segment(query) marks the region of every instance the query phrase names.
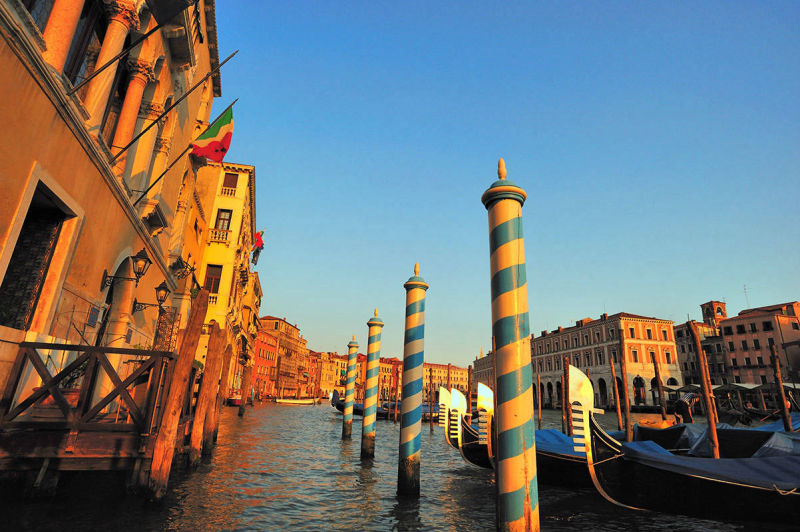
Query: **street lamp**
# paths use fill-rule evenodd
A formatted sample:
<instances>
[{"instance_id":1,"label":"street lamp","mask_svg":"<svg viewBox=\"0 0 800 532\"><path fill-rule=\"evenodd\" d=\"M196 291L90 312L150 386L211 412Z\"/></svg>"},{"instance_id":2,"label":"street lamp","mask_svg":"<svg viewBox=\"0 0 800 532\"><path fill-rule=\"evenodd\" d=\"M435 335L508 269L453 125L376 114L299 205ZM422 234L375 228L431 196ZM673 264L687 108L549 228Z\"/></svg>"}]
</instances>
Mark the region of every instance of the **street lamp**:
<instances>
[{"instance_id":1,"label":"street lamp","mask_svg":"<svg viewBox=\"0 0 800 532\"><path fill-rule=\"evenodd\" d=\"M158 307L160 310L171 291L169 289L164 280L162 283L155 288L157 304L147 303L142 303L134 300L132 312L134 313L143 310L148 307Z\"/></svg>"},{"instance_id":2,"label":"street lamp","mask_svg":"<svg viewBox=\"0 0 800 532\"><path fill-rule=\"evenodd\" d=\"M135 281L137 287L139 281L145 274L152 263L144 248L142 248L137 254L129 257L132 262L134 277L109 276L107 271L105 269L101 283L101 289L111 286L115 280L124 280Z\"/></svg>"}]
</instances>

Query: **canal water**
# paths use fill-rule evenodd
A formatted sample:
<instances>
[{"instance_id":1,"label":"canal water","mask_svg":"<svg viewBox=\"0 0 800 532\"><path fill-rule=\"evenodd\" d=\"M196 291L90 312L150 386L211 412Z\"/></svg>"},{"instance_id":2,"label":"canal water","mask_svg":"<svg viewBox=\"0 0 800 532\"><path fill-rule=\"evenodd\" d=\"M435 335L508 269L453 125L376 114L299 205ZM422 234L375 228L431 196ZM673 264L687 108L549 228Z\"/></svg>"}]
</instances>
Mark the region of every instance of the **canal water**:
<instances>
[{"instance_id":1,"label":"canal water","mask_svg":"<svg viewBox=\"0 0 800 532\"><path fill-rule=\"evenodd\" d=\"M494 530L494 472L467 465L457 451L445 444L441 428L422 427L422 492L419 501L397 500L396 487L399 423L378 421L375 460L365 463L360 461L360 417L353 423L353 440L341 442L341 415L328 404L313 406L290 406L263 404L248 409L245 418L236 417L235 408L226 408L222 415L219 440L213 456L205 461L194 473L173 473L166 501L155 506L99 480L66 483L61 493L50 501L4 501L2 530L124 530L128 531L185 530ZM656 513L628 511L606 502L592 490L575 490L539 485L542 530L577 530L718 531L778 529L757 524L701 520ZM542 412L547 428L560 428L560 412ZM615 416L605 414L602 421L615 429Z\"/></svg>"}]
</instances>

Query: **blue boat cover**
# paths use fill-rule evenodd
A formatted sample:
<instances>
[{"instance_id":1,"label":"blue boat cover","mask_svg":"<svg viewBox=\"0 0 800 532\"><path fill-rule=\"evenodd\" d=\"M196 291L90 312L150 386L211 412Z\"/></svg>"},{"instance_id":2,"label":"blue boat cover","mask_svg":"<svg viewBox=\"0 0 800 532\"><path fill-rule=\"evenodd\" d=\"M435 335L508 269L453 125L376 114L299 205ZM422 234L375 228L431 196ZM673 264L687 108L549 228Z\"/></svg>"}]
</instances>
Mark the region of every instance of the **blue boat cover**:
<instances>
[{"instance_id":1,"label":"blue boat cover","mask_svg":"<svg viewBox=\"0 0 800 532\"><path fill-rule=\"evenodd\" d=\"M778 420L778 421L764 425L754 428L754 430L774 431L784 431L784 425L782 420ZM792 430L796 431L800 430L800 413L796 412L791 412Z\"/></svg>"},{"instance_id":2,"label":"blue boat cover","mask_svg":"<svg viewBox=\"0 0 800 532\"><path fill-rule=\"evenodd\" d=\"M800 455L800 434L780 432L776 432L751 456L756 457Z\"/></svg>"},{"instance_id":3,"label":"blue boat cover","mask_svg":"<svg viewBox=\"0 0 800 532\"><path fill-rule=\"evenodd\" d=\"M579 453L574 450L575 443L573 438L568 436L557 430L552 429L535 430L535 441L537 450L553 453L584 457L585 453Z\"/></svg>"},{"instance_id":4,"label":"blue boat cover","mask_svg":"<svg viewBox=\"0 0 800 532\"><path fill-rule=\"evenodd\" d=\"M651 441L623 443L622 447L624 458L648 466L675 473L764 488L778 488L782 490L791 490L800 487L800 456L777 456L719 459L673 455Z\"/></svg>"}]
</instances>

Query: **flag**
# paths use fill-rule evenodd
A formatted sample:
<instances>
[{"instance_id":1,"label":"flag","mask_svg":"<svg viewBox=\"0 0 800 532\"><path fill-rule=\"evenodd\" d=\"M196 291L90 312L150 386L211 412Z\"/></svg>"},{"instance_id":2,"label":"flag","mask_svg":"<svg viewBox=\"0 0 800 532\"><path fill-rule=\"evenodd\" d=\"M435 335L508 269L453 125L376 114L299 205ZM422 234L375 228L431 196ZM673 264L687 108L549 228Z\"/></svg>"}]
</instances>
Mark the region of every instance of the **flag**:
<instances>
[{"instance_id":1,"label":"flag","mask_svg":"<svg viewBox=\"0 0 800 532\"><path fill-rule=\"evenodd\" d=\"M221 162L229 148L233 130L233 122L232 105L224 112L209 126L207 130L198 137L193 144L191 153L196 156L200 157L204 157L215 162Z\"/></svg>"}]
</instances>

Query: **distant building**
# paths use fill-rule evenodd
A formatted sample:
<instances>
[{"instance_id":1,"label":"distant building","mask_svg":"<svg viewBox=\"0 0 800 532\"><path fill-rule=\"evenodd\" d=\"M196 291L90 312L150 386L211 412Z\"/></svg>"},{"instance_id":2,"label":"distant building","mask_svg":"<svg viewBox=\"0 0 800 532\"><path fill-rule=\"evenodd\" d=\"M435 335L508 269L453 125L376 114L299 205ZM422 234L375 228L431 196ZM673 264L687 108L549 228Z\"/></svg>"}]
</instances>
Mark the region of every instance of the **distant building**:
<instances>
[{"instance_id":1,"label":"distant building","mask_svg":"<svg viewBox=\"0 0 800 532\"><path fill-rule=\"evenodd\" d=\"M395 386L398 390L398 398L402 400L402 361L396 357L386 358L381 356L379 366L379 396L381 400L393 400L394 396Z\"/></svg>"},{"instance_id":2,"label":"distant building","mask_svg":"<svg viewBox=\"0 0 800 532\"><path fill-rule=\"evenodd\" d=\"M770 365L770 346L774 345L782 366L783 381L800 382L800 303L795 302L785 303L743 310L736 316L722 320L719 324L722 339L727 350L729 367L734 382L762 384L774 381L774 375Z\"/></svg>"},{"instance_id":3,"label":"distant building","mask_svg":"<svg viewBox=\"0 0 800 532\"><path fill-rule=\"evenodd\" d=\"M300 397L310 392L307 388L310 374L308 372L308 355L307 340L300 335L300 330L297 326L290 323L284 318L279 318L272 316L265 316L260 319L262 328L276 335L277 340L276 353L276 364L275 385L276 395L280 397Z\"/></svg>"},{"instance_id":4,"label":"distant building","mask_svg":"<svg viewBox=\"0 0 800 532\"><path fill-rule=\"evenodd\" d=\"M434 393L438 399L438 391L440 387L451 388L457 389L466 394L468 385L468 369L450 364L442 364L425 362L423 365L423 390L427 391L432 381Z\"/></svg>"},{"instance_id":5,"label":"distant building","mask_svg":"<svg viewBox=\"0 0 800 532\"><path fill-rule=\"evenodd\" d=\"M540 391L543 403L554 406L560 404L562 365L564 357L569 357L570 363L586 373L588 369L595 392L595 402L598 406L607 408L614 403L609 357L614 361L620 392L622 388L621 372L618 361L622 352L626 356L628 389L631 404L655 404L656 390L653 360L658 360L662 383L673 387L682 385L682 378L676 354L672 321L626 313L618 313L610 316L603 314L597 321L587 318L577 321L575 326L551 331L542 331L541 337L531 337L531 353L534 381L538 373L541 379Z\"/></svg>"},{"instance_id":6,"label":"distant building","mask_svg":"<svg viewBox=\"0 0 800 532\"><path fill-rule=\"evenodd\" d=\"M704 322L691 321L674 326L674 333L679 362L686 384L700 384L700 374L696 355L697 351L694 338L690 332L689 322L693 324L700 338L701 347L706 357L712 385L721 384L726 384L732 380L726 361L726 351L723 340L719 333L718 324L727 319L726 306L724 302L710 301L701 305L701 311Z\"/></svg>"},{"instance_id":7,"label":"distant building","mask_svg":"<svg viewBox=\"0 0 800 532\"><path fill-rule=\"evenodd\" d=\"M480 354L475 359L473 363L474 370L473 375L474 381L483 383L493 389L495 388L494 363L494 353L490 350L485 356L481 347Z\"/></svg>"},{"instance_id":8,"label":"distant building","mask_svg":"<svg viewBox=\"0 0 800 532\"><path fill-rule=\"evenodd\" d=\"M276 336L273 332L262 329L258 333L254 349L255 355L254 359L253 378L253 385L256 395L263 397L275 395L275 378L276 370L277 340Z\"/></svg>"}]
</instances>

